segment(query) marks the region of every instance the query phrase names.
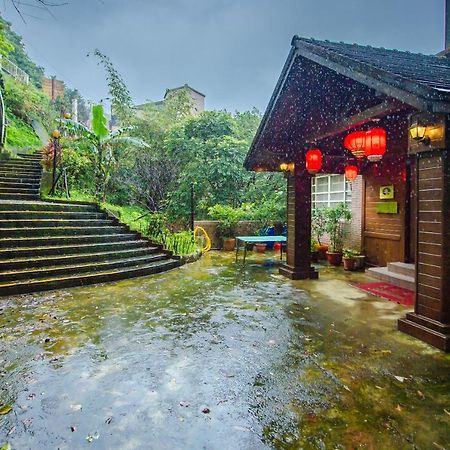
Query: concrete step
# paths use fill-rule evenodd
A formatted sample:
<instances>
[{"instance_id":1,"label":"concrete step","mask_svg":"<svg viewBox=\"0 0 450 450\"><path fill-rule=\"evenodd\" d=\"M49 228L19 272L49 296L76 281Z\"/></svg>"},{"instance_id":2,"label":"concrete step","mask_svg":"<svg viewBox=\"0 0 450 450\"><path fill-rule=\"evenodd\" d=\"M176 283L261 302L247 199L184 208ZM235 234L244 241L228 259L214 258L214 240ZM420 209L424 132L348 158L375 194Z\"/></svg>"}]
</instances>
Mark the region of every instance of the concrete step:
<instances>
[{"instance_id":1,"label":"concrete step","mask_svg":"<svg viewBox=\"0 0 450 450\"><path fill-rule=\"evenodd\" d=\"M60 236L65 235L67 236L101 234L122 234L129 230L124 226L108 226L92 227L84 226L78 227L62 226L60 227L45 227L23 228L0 228L0 238L15 237Z\"/></svg>"},{"instance_id":2,"label":"concrete step","mask_svg":"<svg viewBox=\"0 0 450 450\"><path fill-rule=\"evenodd\" d=\"M18 159L14 160L12 160L0 161L0 167L10 167L14 168L21 167L35 169L41 170L42 168L41 164L37 161Z\"/></svg>"},{"instance_id":3,"label":"concrete step","mask_svg":"<svg viewBox=\"0 0 450 450\"><path fill-rule=\"evenodd\" d=\"M21 203L5 201L6 202L0 202L0 211L41 211L82 212L101 212L98 206L94 204L68 203L63 203L39 201L25 202Z\"/></svg>"},{"instance_id":4,"label":"concrete step","mask_svg":"<svg viewBox=\"0 0 450 450\"><path fill-rule=\"evenodd\" d=\"M72 244L44 247L32 247L4 248L0 249L0 266L5 265L22 262L27 259L27 263L36 260L37 264L43 264L46 257L57 257L61 259L66 256L69 257L81 255L89 255L103 253L109 253L109 257L112 253L130 250L148 250L149 248L159 250L159 247L152 245L150 241L135 238L128 241L113 241L97 243L90 243L74 245Z\"/></svg>"},{"instance_id":5,"label":"concrete step","mask_svg":"<svg viewBox=\"0 0 450 450\"><path fill-rule=\"evenodd\" d=\"M35 189L39 190L40 188L40 183L37 182L33 183L28 183L22 182L24 183L6 182L1 180L3 179L0 179L0 188L20 189L21 188Z\"/></svg>"},{"instance_id":6,"label":"concrete step","mask_svg":"<svg viewBox=\"0 0 450 450\"><path fill-rule=\"evenodd\" d=\"M415 264L411 264L402 262L391 262L393 263L388 263L387 267L389 272L395 273L408 276L414 278L415 276Z\"/></svg>"},{"instance_id":7,"label":"concrete step","mask_svg":"<svg viewBox=\"0 0 450 450\"><path fill-rule=\"evenodd\" d=\"M131 233L107 235L96 235L74 236L61 236L12 238L0 239L0 249L7 250L17 248L49 247L54 246L56 247L66 245L75 245L101 243L111 243L112 238L114 242L127 241L132 241L138 239L136 233Z\"/></svg>"},{"instance_id":8,"label":"concrete step","mask_svg":"<svg viewBox=\"0 0 450 450\"><path fill-rule=\"evenodd\" d=\"M11 270L0 273L0 285L13 281L27 280L53 277L55 276L81 274L88 272L99 272L107 270L130 267L165 260L169 258L168 254L160 253L150 253L142 256L114 259L109 259L105 261L91 260L89 262L70 265L65 265L41 267L30 268L18 270Z\"/></svg>"},{"instance_id":9,"label":"concrete step","mask_svg":"<svg viewBox=\"0 0 450 450\"><path fill-rule=\"evenodd\" d=\"M35 177L25 177L9 175L10 176L0 177L0 182L7 183L23 183L28 184L26 183L38 184L40 185L41 180L41 176Z\"/></svg>"},{"instance_id":10,"label":"concrete step","mask_svg":"<svg viewBox=\"0 0 450 450\"><path fill-rule=\"evenodd\" d=\"M163 272L180 266L180 261L176 259L168 259L166 260L158 261L135 266L112 270L108 270L75 275L65 275L36 280L24 280L20 282L1 283L0 287L0 295L12 295L30 292L35 292L76 286L100 283L129 278L148 275Z\"/></svg>"},{"instance_id":11,"label":"concrete step","mask_svg":"<svg viewBox=\"0 0 450 450\"><path fill-rule=\"evenodd\" d=\"M14 219L8 220L0 219L0 229L40 228L47 228L51 229L59 227L94 227L111 226L115 224L114 219L67 219L36 219Z\"/></svg>"},{"instance_id":12,"label":"concrete step","mask_svg":"<svg viewBox=\"0 0 450 450\"><path fill-rule=\"evenodd\" d=\"M0 220L29 220L44 219L51 220L49 219L58 220L74 220L79 219L86 220L109 219L106 213L100 212L81 212L77 211L73 212L69 211L2 211L0 208Z\"/></svg>"},{"instance_id":13,"label":"concrete step","mask_svg":"<svg viewBox=\"0 0 450 450\"><path fill-rule=\"evenodd\" d=\"M403 275L398 273L390 272L387 267L374 267L366 270L366 274L371 276L376 279L384 281L403 288L415 291L415 282L414 277Z\"/></svg>"},{"instance_id":14,"label":"concrete step","mask_svg":"<svg viewBox=\"0 0 450 450\"><path fill-rule=\"evenodd\" d=\"M36 195L39 194L39 188L32 188L22 187L18 188L4 187L0 186L0 193L17 193L32 194Z\"/></svg>"},{"instance_id":15,"label":"concrete step","mask_svg":"<svg viewBox=\"0 0 450 450\"><path fill-rule=\"evenodd\" d=\"M0 193L0 200L19 200L17 201L26 200L39 200L39 196L38 194L18 193Z\"/></svg>"}]
</instances>

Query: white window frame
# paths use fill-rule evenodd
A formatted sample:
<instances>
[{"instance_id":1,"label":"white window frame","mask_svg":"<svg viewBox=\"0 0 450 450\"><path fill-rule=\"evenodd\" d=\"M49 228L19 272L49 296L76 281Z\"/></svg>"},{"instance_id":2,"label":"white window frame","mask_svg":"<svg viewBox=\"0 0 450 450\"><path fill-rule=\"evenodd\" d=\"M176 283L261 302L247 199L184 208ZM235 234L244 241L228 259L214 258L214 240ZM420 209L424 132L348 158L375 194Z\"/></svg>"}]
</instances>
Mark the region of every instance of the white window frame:
<instances>
[{"instance_id":1,"label":"white window frame","mask_svg":"<svg viewBox=\"0 0 450 450\"><path fill-rule=\"evenodd\" d=\"M336 204L336 200L331 199L332 194L343 194L342 202L346 203L351 208L351 197L352 193L351 188L351 183L345 180L345 176L340 174L328 174L326 175L317 175L312 178L312 208L323 207L330 207ZM316 179L322 179L327 177L328 185L326 191L322 192L316 192L316 185L317 187ZM337 177L342 177L339 189L332 190L332 179ZM326 199L322 200L316 200L317 195L326 196Z\"/></svg>"}]
</instances>

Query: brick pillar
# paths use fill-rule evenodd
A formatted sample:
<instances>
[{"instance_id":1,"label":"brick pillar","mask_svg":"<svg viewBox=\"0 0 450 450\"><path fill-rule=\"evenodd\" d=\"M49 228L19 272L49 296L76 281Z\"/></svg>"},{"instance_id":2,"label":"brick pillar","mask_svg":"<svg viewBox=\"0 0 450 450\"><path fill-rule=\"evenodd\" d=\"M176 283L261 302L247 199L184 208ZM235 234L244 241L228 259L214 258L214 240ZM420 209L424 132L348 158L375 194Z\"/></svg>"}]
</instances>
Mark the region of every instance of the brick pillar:
<instances>
[{"instance_id":1,"label":"brick pillar","mask_svg":"<svg viewBox=\"0 0 450 450\"><path fill-rule=\"evenodd\" d=\"M416 301L414 313L408 313L404 319L400 319L398 323L399 330L418 338L445 351L450 351L450 156L447 151L428 151L417 154L416 208L417 214L416 247Z\"/></svg>"},{"instance_id":2,"label":"brick pillar","mask_svg":"<svg viewBox=\"0 0 450 450\"><path fill-rule=\"evenodd\" d=\"M287 249L287 262L280 269L280 274L284 275L292 279L318 279L318 273L311 265L311 177L306 170L295 171L295 174L289 174L287 178L287 232L288 236Z\"/></svg>"}]
</instances>

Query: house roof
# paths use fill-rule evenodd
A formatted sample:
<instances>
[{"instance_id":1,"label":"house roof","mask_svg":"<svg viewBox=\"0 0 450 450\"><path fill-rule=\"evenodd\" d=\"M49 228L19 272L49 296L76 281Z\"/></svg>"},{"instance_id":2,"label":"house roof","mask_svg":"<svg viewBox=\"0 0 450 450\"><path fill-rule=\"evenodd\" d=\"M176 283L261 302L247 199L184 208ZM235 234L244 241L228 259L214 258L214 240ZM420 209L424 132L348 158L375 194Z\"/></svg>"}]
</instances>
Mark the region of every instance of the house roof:
<instances>
[{"instance_id":1,"label":"house roof","mask_svg":"<svg viewBox=\"0 0 450 450\"><path fill-rule=\"evenodd\" d=\"M414 82L437 90L446 92L450 91L450 58L445 56L427 55L392 49L378 48L353 44L339 43L302 38L296 36L292 43L306 44L325 49L325 50L368 65L390 73Z\"/></svg>"},{"instance_id":2,"label":"house roof","mask_svg":"<svg viewBox=\"0 0 450 450\"><path fill-rule=\"evenodd\" d=\"M188 89L202 96L202 97L206 97L205 94L204 94L193 88L187 84L183 84L185 85L179 87L167 89L165 93L164 98L166 98L169 93L172 92L185 89Z\"/></svg>"},{"instance_id":3,"label":"house roof","mask_svg":"<svg viewBox=\"0 0 450 450\"><path fill-rule=\"evenodd\" d=\"M254 140L245 162L245 167L250 168L255 155L261 151L260 140L268 131L268 123L273 117L274 108L283 108L283 104L277 104L287 80L298 70L298 64L293 64L300 58L305 58L336 73L373 89L377 92L419 111L450 113L450 58L443 55L426 55L396 50L351 44L322 41L294 36L292 40L292 47Z\"/></svg>"},{"instance_id":4,"label":"house roof","mask_svg":"<svg viewBox=\"0 0 450 450\"><path fill-rule=\"evenodd\" d=\"M396 50L351 44L322 41L294 36L292 44L296 54L305 57L388 95L411 105L421 110L432 112L450 112L450 59L445 56L427 55Z\"/></svg>"}]
</instances>

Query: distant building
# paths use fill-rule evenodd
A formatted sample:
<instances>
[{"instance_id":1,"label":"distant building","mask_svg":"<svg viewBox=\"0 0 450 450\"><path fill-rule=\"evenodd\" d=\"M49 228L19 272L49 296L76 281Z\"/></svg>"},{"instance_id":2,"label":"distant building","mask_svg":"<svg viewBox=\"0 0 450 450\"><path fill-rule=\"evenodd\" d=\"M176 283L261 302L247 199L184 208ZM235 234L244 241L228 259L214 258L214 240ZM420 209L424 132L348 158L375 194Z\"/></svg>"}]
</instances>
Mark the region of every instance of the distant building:
<instances>
[{"instance_id":1,"label":"distant building","mask_svg":"<svg viewBox=\"0 0 450 450\"><path fill-rule=\"evenodd\" d=\"M202 113L205 109L205 95L191 87L187 83L182 86L166 90L164 97L164 99L156 102L149 103L145 103L140 105L136 105L135 109L138 116L142 115L142 112L146 105L151 104L157 108L161 108L166 100L172 96L179 94L177 93L186 92L191 101L191 113L194 115Z\"/></svg>"},{"instance_id":2,"label":"distant building","mask_svg":"<svg viewBox=\"0 0 450 450\"><path fill-rule=\"evenodd\" d=\"M52 77L53 78L43 78L42 85L42 90L50 100L55 100L64 96L65 86L63 81L57 79Z\"/></svg>"}]
</instances>

